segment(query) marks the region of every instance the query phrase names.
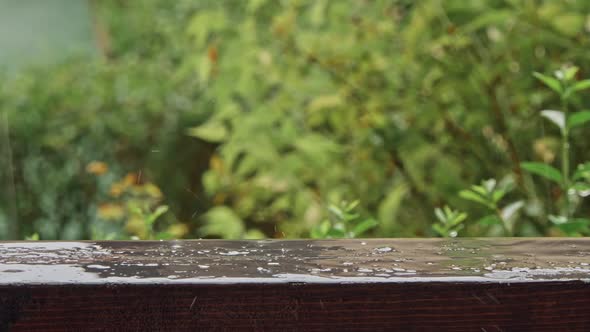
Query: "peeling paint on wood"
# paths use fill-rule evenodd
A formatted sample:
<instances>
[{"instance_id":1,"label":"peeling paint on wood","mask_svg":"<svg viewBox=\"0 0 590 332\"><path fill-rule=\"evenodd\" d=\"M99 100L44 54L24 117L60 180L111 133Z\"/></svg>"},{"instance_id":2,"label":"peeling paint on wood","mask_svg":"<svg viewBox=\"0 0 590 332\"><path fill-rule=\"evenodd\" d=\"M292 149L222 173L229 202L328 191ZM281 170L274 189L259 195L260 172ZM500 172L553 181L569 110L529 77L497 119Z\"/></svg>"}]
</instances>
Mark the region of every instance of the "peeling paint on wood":
<instances>
[{"instance_id":1,"label":"peeling paint on wood","mask_svg":"<svg viewBox=\"0 0 590 332\"><path fill-rule=\"evenodd\" d=\"M520 331L529 329L552 331L590 331L590 241L586 239L513 239L489 238L485 239L423 239L222 241L218 240L105 242L0 242L0 328L27 331L53 331L75 329L193 330L204 329L273 330L384 330Z\"/></svg>"}]
</instances>

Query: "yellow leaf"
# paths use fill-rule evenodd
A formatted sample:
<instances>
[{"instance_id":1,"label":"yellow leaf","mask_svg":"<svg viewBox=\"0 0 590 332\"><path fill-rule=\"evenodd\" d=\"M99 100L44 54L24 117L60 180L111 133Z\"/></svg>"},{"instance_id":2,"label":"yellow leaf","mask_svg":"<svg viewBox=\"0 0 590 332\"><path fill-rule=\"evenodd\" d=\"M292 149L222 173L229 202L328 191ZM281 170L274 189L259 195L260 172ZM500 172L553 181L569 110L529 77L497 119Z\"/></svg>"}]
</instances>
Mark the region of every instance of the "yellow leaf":
<instances>
[{"instance_id":1,"label":"yellow leaf","mask_svg":"<svg viewBox=\"0 0 590 332\"><path fill-rule=\"evenodd\" d=\"M219 173L223 173L223 169L224 169L223 165L223 161L219 156L215 155L213 155L210 160L210 168L216 172Z\"/></svg>"},{"instance_id":2,"label":"yellow leaf","mask_svg":"<svg viewBox=\"0 0 590 332\"><path fill-rule=\"evenodd\" d=\"M98 213L101 218L108 220L115 220L120 219L124 216L125 212L122 206L121 206L117 204L110 203L106 203L101 205L98 207Z\"/></svg>"},{"instance_id":3,"label":"yellow leaf","mask_svg":"<svg viewBox=\"0 0 590 332\"><path fill-rule=\"evenodd\" d=\"M141 218L137 217L131 217L133 218L129 218L125 226L125 230L129 233L135 235L136 235L140 238L144 239L146 237L147 233L146 227L145 224Z\"/></svg>"},{"instance_id":4,"label":"yellow leaf","mask_svg":"<svg viewBox=\"0 0 590 332\"><path fill-rule=\"evenodd\" d=\"M113 184L112 184L110 188L110 192L109 192L112 197L118 197L122 194L125 189L124 185L122 183L118 182Z\"/></svg>"},{"instance_id":5,"label":"yellow leaf","mask_svg":"<svg viewBox=\"0 0 590 332\"><path fill-rule=\"evenodd\" d=\"M175 238L181 238L185 236L189 231L189 227L185 224L181 223L176 223L178 224L174 224L169 227L168 226L167 232L173 236Z\"/></svg>"},{"instance_id":6,"label":"yellow leaf","mask_svg":"<svg viewBox=\"0 0 590 332\"><path fill-rule=\"evenodd\" d=\"M86 167L86 172L91 173L89 174L101 175L107 172L108 170L108 166L106 163L99 161L93 161L89 163L88 163Z\"/></svg>"},{"instance_id":7,"label":"yellow leaf","mask_svg":"<svg viewBox=\"0 0 590 332\"><path fill-rule=\"evenodd\" d=\"M146 183L143 187L145 188L143 188L147 194L151 197L156 198L161 198L163 195L161 191L157 186L152 183Z\"/></svg>"},{"instance_id":8,"label":"yellow leaf","mask_svg":"<svg viewBox=\"0 0 590 332\"><path fill-rule=\"evenodd\" d=\"M338 95L323 95L325 96L320 96L313 99L309 104L308 108L310 112L314 112L320 110L330 108L334 108L343 105L343 99Z\"/></svg>"},{"instance_id":9,"label":"yellow leaf","mask_svg":"<svg viewBox=\"0 0 590 332\"><path fill-rule=\"evenodd\" d=\"M123 180L124 185L126 186L130 186L136 184L137 184L138 181L137 180L138 178L136 174L132 172L131 172L127 174Z\"/></svg>"}]
</instances>

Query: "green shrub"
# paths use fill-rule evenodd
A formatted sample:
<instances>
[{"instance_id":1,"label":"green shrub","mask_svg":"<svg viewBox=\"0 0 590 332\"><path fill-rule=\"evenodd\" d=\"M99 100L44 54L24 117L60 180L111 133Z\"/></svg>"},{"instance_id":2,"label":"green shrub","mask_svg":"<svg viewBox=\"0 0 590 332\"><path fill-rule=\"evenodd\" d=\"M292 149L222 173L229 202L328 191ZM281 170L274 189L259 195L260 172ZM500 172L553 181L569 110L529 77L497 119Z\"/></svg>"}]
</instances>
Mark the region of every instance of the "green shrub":
<instances>
[{"instance_id":1,"label":"green shrub","mask_svg":"<svg viewBox=\"0 0 590 332\"><path fill-rule=\"evenodd\" d=\"M44 239L69 238L89 238L91 226L97 223L96 206L106 199L103 188L116 179L131 171L139 173L142 177L162 184L162 190L172 198L189 188L194 166L189 160L197 157L203 146L185 137L183 133L190 126L199 123L199 113L194 111L192 97L194 87L174 83L158 67L139 64L109 65L71 64L48 70L37 70L10 81L0 92L0 107L8 120L16 194L16 216L20 226L20 235L36 232ZM96 161L104 162L111 169L107 175L98 178L86 173L86 165ZM184 147L180 153L176 148L180 145ZM171 171L175 177L168 176Z\"/></svg>"},{"instance_id":2,"label":"green shrub","mask_svg":"<svg viewBox=\"0 0 590 332\"><path fill-rule=\"evenodd\" d=\"M185 135L186 129L201 122L203 114L196 81L178 71L177 62L188 50L180 49L186 22L177 16L178 7L190 1L177 2L175 6L165 6L169 1L150 1L127 4L117 1L104 1L97 9L111 37L107 60L81 58L42 68L30 68L18 74L4 77L0 86L0 117L2 121L0 142L11 145L0 145L0 155L11 157L0 160L0 167L13 170L0 175L5 190L0 191L0 238L20 238L36 232L43 239L75 239L106 236L114 232L117 238L128 237L123 224L105 222L98 213L98 207L111 202L108 187L131 171L139 175L139 183L151 181L157 183L167 197L167 203L177 217L167 214L168 222L188 221L194 210L206 206L190 192L200 192L198 169L206 167L209 147ZM94 162L104 163L108 169L107 173L98 177L88 173L85 167ZM147 19L157 10L156 24ZM161 41L157 44L144 39L146 35Z\"/></svg>"},{"instance_id":3,"label":"green shrub","mask_svg":"<svg viewBox=\"0 0 590 332\"><path fill-rule=\"evenodd\" d=\"M509 174L516 186L510 196L529 192L534 208L524 209L517 235L543 235L550 231L545 212L554 199L545 195L546 185L536 183L521 167L521 161L547 157L556 152L549 142L555 138L551 130L541 133L535 109L554 100L528 73L556 68L565 60L586 64L588 39L585 23L590 5L585 2L471 1L423 1L418 3L399 1L259 1L244 2L235 9L227 1L196 12L188 29L197 51L194 65L212 105L209 122L190 131L191 135L220 145L203 177L204 187L215 205L230 209L243 230L261 230L268 235L305 236L327 216L327 205L344 200L361 199L361 210L376 216L381 224L373 233L380 236L428 236L434 207L449 203L478 216L489 207L469 205L455 194L477 180ZM578 158L586 158L588 143L579 135L571 139ZM466 227L465 234L486 235L489 229L477 224ZM206 224L223 223L215 214L205 216Z\"/></svg>"},{"instance_id":4,"label":"green shrub","mask_svg":"<svg viewBox=\"0 0 590 332\"><path fill-rule=\"evenodd\" d=\"M537 111L560 104L560 100L529 73L552 72L568 62L580 65L579 77L588 76L589 1L449 1L267 0L154 1L128 2L108 0L96 7L112 38L103 44L106 62L97 64L80 63L34 72L1 87L0 110L8 119L18 205L15 213L0 203L0 226L16 214L21 221L20 237L38 232L42 238L89 236L91 225L98 224L97 206L111 203L107 188L128 173L142 171L146 180L162 188L165 200L153 202L139 214L145 222L161 203L171 207L148 238L170 225L190 225L187 236L238 238L332 236L335 232L372 218L380 223L363 234L369 236L492 235L511 234L524 236L574 234L566 230L558 231L547 215L560 216L562 189L535 176L525 162L558 163L562 136L559 129L545 125ZM583 130L569 132L571 166L590 160L590 145ZM358 200L352 221L335 219L329 207ZM97 177L85 173L86 164L95 161L106 162L111 172ZM586 94L577 94L570 102L571 109L581 109L590 101ZM585 218L590 211L588 201L576 202L576 215ZM480 195L480 205L463 199ZM484 217L478 224L464 215Z\"/></svg>"},{"instance_id":5,"label":"green shrub","mask_svg":"<svg viewBox=\"0 0 590 332\"><path fill-rule=\"evenodd\" d=\"M541 110L539 115L555 125L560 134L560 165L560 170L550 165L553 159L542 162L529 161L520 163L520 167L527 172L548 181L552 191L557 194L553 201L547 202L546 210L541 214L545 222L550 221L564 234L572 236L587 235L590 231L590 218L578 218L574 217L575 212L582 206L583 199L590 195L590 162L581 163L571 171L570 164L572 157L570 152L571 146L570 136L573 132L582 128L590 121L590 110L570 110L570 104L579 102L579 94L590 87L590 80L577 80L575 76L579 69L574 66L568 66L554 72L554 77L534 72L535 77L556 93L558 94L561 104L561 110ZM478 224L482 226L501 226L504 236L513 236L518 230L522 229L522 224L518 222L521 210L534 210L539 208L535 204L535 197L530 197L526 202L522 200L513 201L503 207L499 205L505 196L512 190L513 184L510 177L506 177L504 181L498 184L495 179L484 180L481 185L471 186L469 190L463 190L458 194L461 198L475 203L488 209L488 214L478 220ZM444 213L439 209L434 210L440 222L434 225L434 229L442 236L452 235L457 237L457 232L462 226L468 215L445 208Z\"/></svg>"}]
</instances>

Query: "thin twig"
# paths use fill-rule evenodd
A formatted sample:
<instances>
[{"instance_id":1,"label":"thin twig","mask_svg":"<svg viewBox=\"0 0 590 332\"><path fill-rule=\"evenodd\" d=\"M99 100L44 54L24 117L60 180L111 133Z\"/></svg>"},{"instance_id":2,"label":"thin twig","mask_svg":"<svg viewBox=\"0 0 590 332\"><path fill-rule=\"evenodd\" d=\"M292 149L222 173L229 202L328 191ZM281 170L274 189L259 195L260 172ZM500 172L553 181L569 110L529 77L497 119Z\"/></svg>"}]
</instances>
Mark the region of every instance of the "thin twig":
<instances>
[{"instance_id":1,"label":"thin twig","mask_svg":"<svg viewBox=\"0 0 590 332\"><path fill-rule=\"evenodd\" d=\"M6 111L2 112L2 119L1 123L4 125L0 129L4 143L6 146L6 152L7 166L5 167L8 180L8 184L5 189L8 193L8 197L7 201L9 206L8 208L9 212L8 228L7 235L9 239L19 239L19 228L17 204L16 191L16 187L14 175L14 169L12 151L10 138L8 116Z\"/></svg>"}]
</instances>

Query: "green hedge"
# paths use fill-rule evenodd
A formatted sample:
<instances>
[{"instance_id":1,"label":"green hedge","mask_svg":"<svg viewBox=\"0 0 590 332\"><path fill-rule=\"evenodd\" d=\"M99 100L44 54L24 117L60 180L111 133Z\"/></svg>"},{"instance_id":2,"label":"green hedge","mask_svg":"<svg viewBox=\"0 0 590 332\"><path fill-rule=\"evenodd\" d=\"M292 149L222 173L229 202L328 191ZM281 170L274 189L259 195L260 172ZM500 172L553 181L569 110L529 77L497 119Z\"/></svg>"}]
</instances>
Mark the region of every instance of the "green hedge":
<instances>
[{"instance_id":1,"label":"green hedge","mask_svg":"<svg viewBox=\"0 0 590 332\"><path fill-rule=\"evenodd\" d=\"M189 219L194 210L206 207L204 200L197 200L191 192L199 192L199 169L206 167L210 147L187 136L185 130L203 121L198 85L193 80L177 73L176 61L182 54L173 46L182 40L184 24L177 16L178 8L164 5L167 1L138 3L134 9L118 1L104 1L96 10L111 38L105 60L74 58L61 64L24 70L18 74L6 75L0 84L0 112L6 124L3 133L8 134L12 155L9 161L7 145L2 146L3 189L0 207L0 237L22 237L36 233L43 239L74 239L106 236L114 231L118 239L128 237L121 223L106 222L97 211L99 207L114 200L109 193L111 186L130 172L140 176L138 183L157 182L176 216L168 215L168 223ZM99 176L86 171L87 165L93 162L105 163L109 171ZM145 35L164 40L157 45L145 39ZM157 25L149 18L158 8ZM13 175L6 171L11 163ZM10 228L17 221L18 229Z\"/></svg>"},{"instance_id":2,"label":"green hedge","mask_svg":"<svg viewBox=\"0 0 590 332\"><path fill-rule=\"evenodd\" d=\"M105 50L107 60L97 63L77 62L32 71L14 80L4 80L0 96L0 110L7 115L17 196L16 214L4 200L0 206L0 220L19 219L19 237L37 232L44 238L102 237L114 230L119 238L127 236L122 223L112 224L96 213L100 204L110 201L109 188L128 173L142 170L146 180L160 186L171 212L162 219L161 225L187 225L186 237L297 237L329 233L323 221L334 213L350 213L339 217L340 221L374 217L379 223L366 236L431 236L435 208L449 204L469 213L467 225L460 235L501 235L502 227L471 222L485 216L486 210L460 197L457 193L486 178L513 184L505 200L524 199L514 235L559 235L546 216L555 212L555 202L563 194L553 185L520 170L520 161L559 162L559 133L538 116L538 111L559 105L559 99L532 76L533 71L549 73L568 63L580 66L580 77L589 77L588 38L590 5L587 1L445 1L271 0L161 1L122 2L105 1L96 9L112 37ZM587 129L572 133L572 165L590 159ZM98 177L84 170L92 160L105 162L111 171ZM571 101L578 110L590 103L585 93ZM584 217L590 213L588 203L581 202L579 210Z\"/></svg>"},{"instance_id":3,"label":"green hedge","mask_svg":"<svg viewBox=\"0 0 590 332\"><path fill-rule=\"evenodd\" d=\"M556 97L533 78L532 71L550 72L569 62L581 65L580 75L588 76L588 2L520 1L295 1L260 1L243 2L237 10L226 1L196 13L188 29L201 56L195 65L206 94L216 105L207 123L190 131L196 137L220 144L211 167L203 176L204 185L215 205L205 216L204 235L239 237L261 230L268 236L304 236L328 214L326 207L339 201L361 199L360 214L376 216L380 224L372 233L377 236L429 236L435 208L447 204L466 210L474 221L487 212L459 197L456 193L483 179L494 178L515 183L517 188L506 197L525 196L526 202L514 235L547 235L554 231L547 219L559 190L521 171L519 163L526 160L557 161L559 153L555 143L559 135L537 116L539 110L556 104ZM575 161L588 160L588 143L582 130L577 132L574 141ZM501 227L472 224L462 234L475 235L501 234ZM582 107L589 99L583 95L573 102Z\"/></svg>"}]
</instances>

